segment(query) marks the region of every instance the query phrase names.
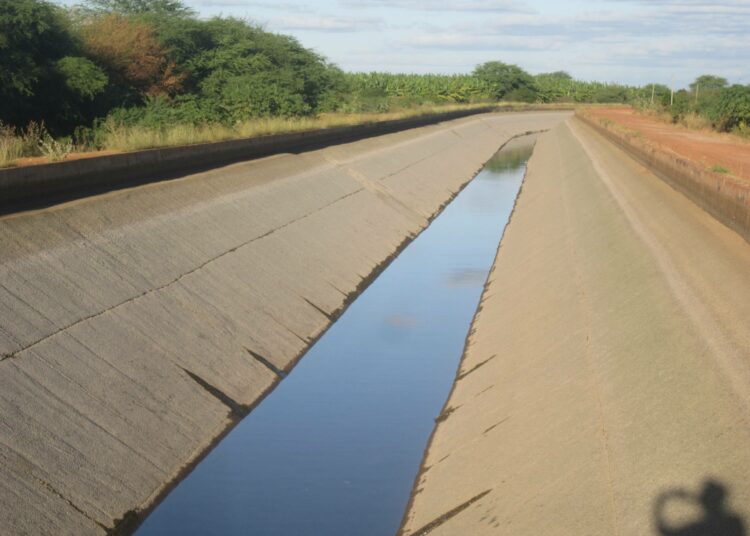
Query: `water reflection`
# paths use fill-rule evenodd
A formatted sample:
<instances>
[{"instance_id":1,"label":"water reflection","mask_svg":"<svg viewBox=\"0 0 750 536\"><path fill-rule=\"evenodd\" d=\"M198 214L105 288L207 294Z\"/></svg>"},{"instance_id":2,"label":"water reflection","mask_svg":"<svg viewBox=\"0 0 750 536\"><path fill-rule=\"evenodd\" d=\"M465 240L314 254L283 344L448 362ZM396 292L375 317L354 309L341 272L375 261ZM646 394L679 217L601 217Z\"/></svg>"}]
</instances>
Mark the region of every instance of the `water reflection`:
<instances>
[{"instance_id":1,"label":"water reflection","mask_svg":"<svg viewBox=\"0 0 750 536\"><path fill-rule=\"evenodd\" d=\"M473 287L482 287L485 282L487 274L483 270L467 268L468 269L462 269L449 273L445 279L445 285L451 287L460 287L464 286Z\"/></svg>"},{"instance_id":2,"label":"water reflection","mask_svg":"<svg viewBox=\"0 0 750 536\"><path fill-rule=\"evenodd\" d=\"M453 381L466 336L499 241L522 180L524 164L517 151L524 143L515 141L510 154L494 157L492 169L481 172L427 229L411 243L310 350L288 377L199 464L142 525L139 534L303 535L337 535L380 536L397 532L427 441ZM525 140L525 155L530 155L530 140Z\"/></svg>"},{"instance_id":3,"label":"water reflection","mask_svg":"<svg viewBox=\"0 0 750 536\"><path fill-rule=\"evenodd\" d=\"M529 142L530 137L522 137L511 141L502 152L498 152L494 157L487 162L485 169L493 173L500 175L506 172L515 170L524 165L528 159L533 149L533 142Z\"/></svg>"},{"instance_id":4,"label":"water reflection","mask_svg":"<svg viewBox=\"0 0 750 536\"><path fill-rule=\"evenodd\" d=\"M386 317L385 321L389 326L398 328L407 329L415 327L418 324L419 320L416 316L411 315L399 314L394 314Z\"/></svg>"}]
</instances>

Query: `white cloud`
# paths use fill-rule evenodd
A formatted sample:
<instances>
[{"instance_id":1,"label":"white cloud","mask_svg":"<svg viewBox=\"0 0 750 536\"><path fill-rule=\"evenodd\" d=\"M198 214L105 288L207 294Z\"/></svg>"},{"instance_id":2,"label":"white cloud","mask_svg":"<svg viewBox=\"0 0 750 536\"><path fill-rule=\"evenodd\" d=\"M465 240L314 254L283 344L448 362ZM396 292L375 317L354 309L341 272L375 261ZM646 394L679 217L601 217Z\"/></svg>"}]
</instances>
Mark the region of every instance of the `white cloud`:
<instances>
[{"instance_id":1,"label":"white cloud","mask_svg":"<svg viewBox=\"0 0 750 536\"><path fill-rule=\"evenodd\" d=\"M290 31L346 32L352 32L364 30L375 30L382 26L382 20L377 18L357 17L343 17L316 15L303 15L305 16L292 15L270 20L269 26L277 30Z\"/></svg>"},{"instance_id":2,"label":"white cloud","mask_svg":"<svg viewBox=\"0 0 750 536\"><path fill-rule=\"evenodd\" d=\"M535 12L528 4L513 0L342 0L342 4L349 8L393 8L423 11L482 12L508 12L531 13Z\"/></svg>"},{"instance_id":3,"label":"white cloud","mask_svg":"<svg viewBox=\"0 0 750 536\"><path fill-rule=\"evenodd\" d=\"M524 36L480 35L473 35L466 33L440 33L436 34L422 33L404 38L400 43L405 47L462 50L470 51L489 50L500 51L515 50L543 50L554 49L560 45L560 39L540 37L532 39Z\"/></svg>"},{"instance_id":4,"label":"white cloud","mask_svg":"<svg viewBox=\"0 0 750 536\"><path fill-rule=\"evenodd\" d=\"M245 9L246 11L263 10L268 10L295 13L311 13L315 11L307 4L291 2L278 2L250 0L192 0L187 2L190 6L199 11L203 8L213 9L214 8L226 8L232 10Z\"/></svg>"}]
</instances>

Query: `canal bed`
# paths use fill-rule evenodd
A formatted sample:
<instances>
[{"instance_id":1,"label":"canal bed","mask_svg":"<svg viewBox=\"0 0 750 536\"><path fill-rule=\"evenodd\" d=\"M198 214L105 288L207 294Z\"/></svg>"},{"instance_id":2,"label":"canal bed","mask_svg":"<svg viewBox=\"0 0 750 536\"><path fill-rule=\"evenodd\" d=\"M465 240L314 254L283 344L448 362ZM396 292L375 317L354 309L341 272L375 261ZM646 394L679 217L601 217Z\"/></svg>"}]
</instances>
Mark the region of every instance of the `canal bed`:
<instances>
[{"instance_id":1,"label":"canal bed","mask_svg":"<svg viewBox=\"0 0 750 536\"><path fill-rule=\"evenodd\" d=\"M465 340L502 234L513 207L533 145L534 137L524 137L509 142L441 213L348 308L282 382L167 497L139 528L138 535L340 535L379 536L393 534L398 530L425 447L455 377Z\"/></svg>"}]
</instances>

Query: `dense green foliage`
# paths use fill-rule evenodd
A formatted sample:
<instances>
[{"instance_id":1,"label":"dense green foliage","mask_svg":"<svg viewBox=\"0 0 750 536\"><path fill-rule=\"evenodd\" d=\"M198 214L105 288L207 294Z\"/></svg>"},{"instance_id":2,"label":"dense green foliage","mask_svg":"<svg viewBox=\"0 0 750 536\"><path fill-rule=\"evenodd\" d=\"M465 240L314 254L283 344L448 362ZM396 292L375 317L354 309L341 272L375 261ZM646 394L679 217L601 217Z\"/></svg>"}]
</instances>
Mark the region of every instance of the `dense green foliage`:
<instances>
[{"instance_id":1,"label":"dense green foliage","mask_svg":"<svg viewBox=\"0 0 750 536\"><path fill-rule=\"evenodd\" d=\"M80 50L69 30L67 18L62 10L50 4L36 0L1 0L0 5L0 121L18 125L53 117L56 123L71 125L82 119L81 110L85 108L93 95L102 90L101 73L91 62L79 56ZM82 83L82 79L95 72L96 81L90 84Z\"/></svg>"},{"instance_id":2,"label":"dense green foliage","mask_svg":"<svg viewBox=\"0 0 750 536\"><path fill-rule=\"evenodd\" d=\"M720 131L732 131L745 135L750 134L750 86L736 85L729 86L725 78L708 74L699 76L687 89L678 90L671 96L668 88L660 85L659 96L654 103L644 100L637 102L641 107L664 111L671 115L673 122L692 126L711 127Z\"/></svg>"},{"instance_id":3,"label":"dense green foliage","mask_svg":"<svg viewBox=\"0 0 750 536\"><path fill-rule=\"evenodd\" d=\"M89 10L107 13L116 13L128 15L132 14L143 15L151 15L153 14L175 16L186 16L193 15L193 11L188 8L179 0L87 0L86 4Z\"/></svg>"},{"instance_id":4,"label":"dense green foliage","mask_svg":"<svg viewBox=\"0 0 750 536\"><path fill-rule=\"evenodd\" d=\"M510 101L553 103L637 103L650 107L669 107L671 91L661 84L639 87L574 80L568 73L560 71L533 76L517 66L494 60L477 66L471 74L455 75L368 73L345 73L291 37L272 33L238 19L219 17L202 20L179 0L82 0L82 6L64 9L46 0L0 0L0 125L11 125L19 129L43 122L54 135L75 135L76 142L98 146L101 133L114 125L160 129L176 125L236 125L253 118L314 116L324 112L386 112L415 106ZM676 121L689 114L699 114L721 129L743 129L749 122L748 86L729 86L724 78L703 74L688 89L676 93L670 110Z\"/></svg>"},{"instance_id":5,"label":"dense green foliage","mask_svg":"<svg viewBox=\"0 0 750 536\"><path fill-rule=\"evenodd\" d=\"M750 86L733 85L727 88L723 88L715 98L713 104L706 113L717 127L723 130L730 130L737 129L747 134L750 126Z\"/></svg>"},{"instance_id":6,"label":"dense green foliage","mask_svg":"<svg viewBox=\"0 0 750 536\"><path fill-rule=\"evenodd\" d=\"M537 94L534 79L526 72L516 65L512 65L497 61L490 61L476 67L473 73L474 77L488 85L491 89L493 97L498 100L508 100L526 102L532 102L536 100Z\"/></svg>"},{"instance_id":7,"label":"dense green foliage","mask_svg":"<svg viewBox=\"0 0 750 536\"><path fill-rule=\"evenodd\" d=\"M345 74L343 88L348 92L340 108L355 112L386 111L395 106L406 107L419 104L467 103L492 100L493 92L490 85L471 75L435 75L397 74L372 72Z\"/></svg>"},{"instance_id":8,"label":"dense green foliage","mask_svg":"<svg viewBox=\"0 0 750 536\"><path fill-rule=\"evenodd\" d=\"M544 73L534 76L534 81L537 99L542 102L596 103L631 103L644 96L649 91L650 86L642 88L631 86L574 80L569 74L563 71Z\"/></svg>"},{"instance_id":9,"label":"dense green foliage","mask_svg":"<svg viewBox=\"0 0 750 536\"><path fill-rule=\"evenodd\" d=\"M230 123L260 116L296 116L312 114L334 108L345 88L344 73L290 37L271 33L237 19L216 17L209 20L200 20L178 0L90 0L81 8L64 10L44 0L0 0L0 121L21 127L30 121L44 121L55 133L71 132L76 125L89 124L108 115L119 121L155 126L176 123Z\"/></svg>"},{"instance_id":10,"label":"dense green foliage","mask_svg":"<svg viewBox=\"0 0 750 536\"><path fill-rule=\"evenodd\" d=\"M689 85L690 92L702 91L713 91L722 89L728 85L727 79L714 75L707 75L700 75L694 82Z\"/></svg>"}]
</instances>

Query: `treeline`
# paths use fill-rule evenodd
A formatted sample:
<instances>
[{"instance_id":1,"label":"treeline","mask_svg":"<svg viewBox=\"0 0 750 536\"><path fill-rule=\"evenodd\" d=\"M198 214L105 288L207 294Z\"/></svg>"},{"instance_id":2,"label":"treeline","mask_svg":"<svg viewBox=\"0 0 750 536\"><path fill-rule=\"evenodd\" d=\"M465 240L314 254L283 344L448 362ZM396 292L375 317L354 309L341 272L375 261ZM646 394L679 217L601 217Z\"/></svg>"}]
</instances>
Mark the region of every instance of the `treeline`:
<instances>
[{"instance_id":1,"label":"treeline","mask_svg":"<svg viewBox=\"0 0 750 536\"><path fill-rule=\"evenodd\" d=\"M378 73L348 73L344 75L349 96L342 104L357 111L384 110L391 106L441 102L462 103L499 101L555 103L631 103L644 96L649 89L624 85L574 80L568 73L562 71L532 75L517 66L494 61L479 65L470 75L431 75Z\"/></svg>"},{"instance_id":2,"label":"treeline","mask_svg":"<svg viewBox=\"0 0 750 536\"><path fill-rule=\"evenodd\" d=\"M640 103L641 107L656 109L670 114L673 122L696 127L710 127L720 131L733 132L750 137L750 85L730 85L727 79L713 75L701 75L686 89L682 89L671 95L669 89L664 86L660 87L661 98L654 103L646 101Z\"/></svg>"},{"instance_id":3,"label":"treeline","mask_svg":"<svg viewBox=\"0 0 750 536\"><path fill-rule=\"evenodd\" d=\"M221 17L202 20L179 0L85 0L74 8L64 8L45 0L0 0L0 135L25 131L24 143L31 147L49 131L56 136L69 136L76 146L98 148L105 146L104 138L121 127L157 130L178 125L223 125L231 128L255 118L293 118L317 116L325 112L361 113L384 112L422 106L507 101L554 103L643 103L664 105L670 89L659 85L639 87L578 81L563 71L532 76L517 66L495 61L480 65L469 75L429 75L374 73L345 73L291 37L272 33L243 20ZM705 116L722 129L747 125L747 86L728 86L722 78L676 94L671 110L677 118L693 113Z\"/></svg>"},{"instance_id":4,"label":"treeline","mask_svg":"<svg viewBox=\"0 0 750 536\"><path fill-rule=\"evenodd\" d=\"M491 61L467 75L419 75L376 73L345 73L289 36L274 34L239 19L216 17L204 21L178 0L84 0L81 5L66 9L45 0L0 0L0 122L17 127L43 122L56 135L75 134L76 142L96 143L97 126L113 123L157 128L164 125L221 123L230 124L256 117L287 117L313 115L323 112L382 112L419 105L485 102L501 100L535 102L622 102L630 99L631 88L576 82L562 72L533 77L517 66ZM575 89L559 89L561 79Z\"/></svg>"}]
</instances>

